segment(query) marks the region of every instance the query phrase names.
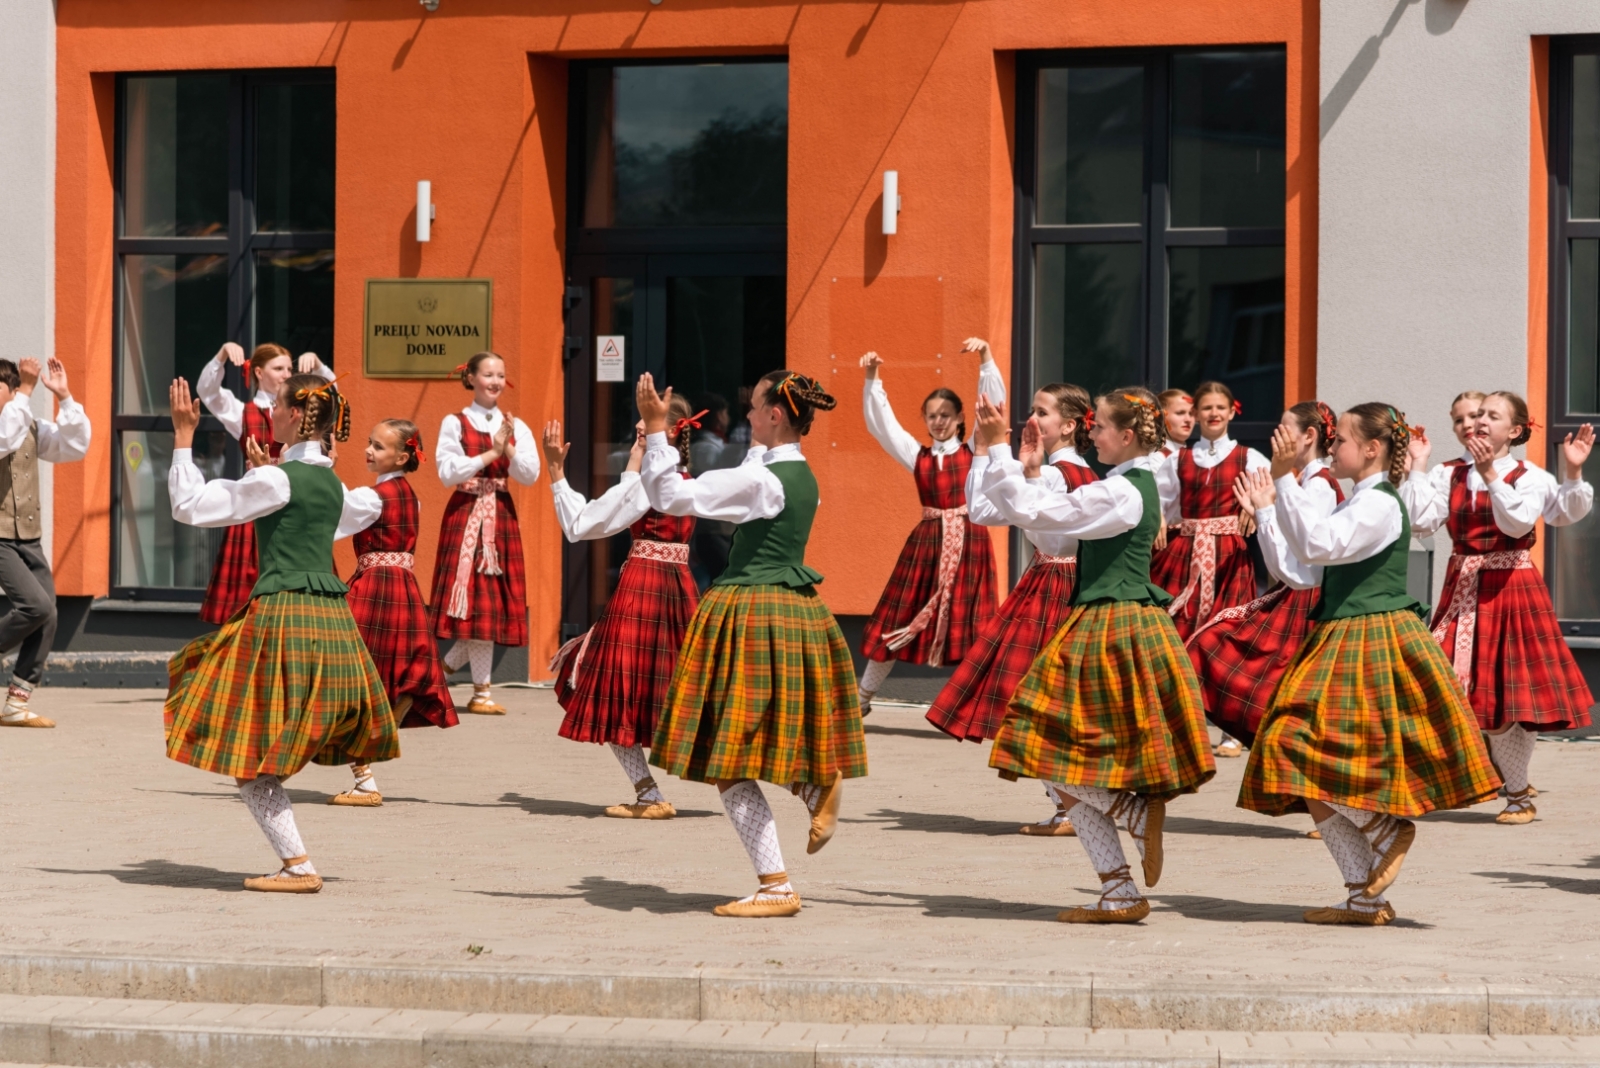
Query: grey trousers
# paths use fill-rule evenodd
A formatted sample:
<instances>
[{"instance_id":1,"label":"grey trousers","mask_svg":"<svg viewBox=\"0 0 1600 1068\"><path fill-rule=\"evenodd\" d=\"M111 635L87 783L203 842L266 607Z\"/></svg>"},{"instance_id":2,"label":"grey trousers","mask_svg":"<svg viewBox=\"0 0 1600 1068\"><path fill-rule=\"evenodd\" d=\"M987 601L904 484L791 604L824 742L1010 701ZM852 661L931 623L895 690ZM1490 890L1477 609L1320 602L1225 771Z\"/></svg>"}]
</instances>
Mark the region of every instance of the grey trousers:
<instances>
[{"instance_id":1,"label":"grey trousers","mask_svg":"<svg viewBox=\"0 0 1600 1068\"><path fill-rule=\"evenodd\" d=\"M56 590L50 566L39 539L24 541L0 539L0 585L9 599L11 607L0 619L0 653L20 645L14 677L36 686L41 680L47 657L52 647L57 626Z\"/></svg>"}]
</instances>

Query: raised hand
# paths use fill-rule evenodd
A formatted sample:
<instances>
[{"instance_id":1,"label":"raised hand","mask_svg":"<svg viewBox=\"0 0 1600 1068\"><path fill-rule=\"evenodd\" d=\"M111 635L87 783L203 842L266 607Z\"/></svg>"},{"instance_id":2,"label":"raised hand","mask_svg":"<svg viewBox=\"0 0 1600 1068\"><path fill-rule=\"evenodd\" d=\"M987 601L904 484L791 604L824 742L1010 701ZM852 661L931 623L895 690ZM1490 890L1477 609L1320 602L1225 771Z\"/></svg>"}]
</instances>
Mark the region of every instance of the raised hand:
<instances>
[{"instance_id":1,"label":"raised hand","mask_svg":"<svg viewBox=\"0 0 1600 1068\"><path fill-rule=\"evenodd\" d=\"M173 425L175 448L192 448L194 435L200 420L200 401L192 396L189 384L186 379L176 378L169 388L169 403Z\"/></svg>"},{"instance_id":2,"label":"raised hand","mask_svg":"<svg viewBox=\"0 0 1600 1068\"><path fill-rule=\"evenodd\" d=\"M1467 449L1472 458L1475 469L1486 484L1491 483L1500 477L1494 465L1494 450L1485 436L1473 435L1466 442Z\"/></svg>"},{"instance_id":3,"label":"raised hand","mask_svg":"<svg viewBox=\"0 0 1600 1068\"><path fill-rule=\"evenodd\" d=\"M1252 517L1258 509L1272 506L1276 503L1277 495L1275 480L1266 472L1258 470L1241 474L1235 481L1234 492L1242 507L1247 507Z\"/></svg>"},{"instance_id":4,"label":"raised hand","mask_svg":"<svg viewBox=\"0 0 1600 1068\"><path fill-rule=\"evenodd\" d=\"M984 450L1003 442L1009 437L1010 429L1003 403L997 405L985 395L980 394L975 408L977 423L975 439Z\"/></svg>"},{"instance_id":5,"label":"raised hand","mask_svg":"<svg viewBox=\"0 0 1600 1068\"><path fill-rule=\"evenodd\" d=\"M1274 429L1272 440L1271 477L1275 480L1292 473L1299 455L1300 446L1296 433L1281 424Z\"/></svg>"},{"instance_id":6,"label":"raised hand","mask_svg":"<svg viewBox=\"0 0 1600 1068\"><path fill-rule=\"evenodd\" d=\"M878 378L880 369L884 361L875 351L869 351L860 358L859 365L869 380Z\"/></svg>"},{"instance_id":7,"label":"raised hand","mask_svg":"<svg viewBox=\"0 0 1600 1068\"><path fill-rule=\"evenodd\" d=\"M542 438L542 450L552 485L564 478L564 462L571 445L563 440L562 425L559 420L551 420L544 426Z\"/></svg>"},{"instance_id":8,"label":"raised hand","mask_svg":"<svg viewBox=\"0 0 1600 1068\"><path fill-rule=\"evenodd\" d=\"M1596 436L1592 424L1582 424L1576 434L1569 433L1565 438L1562 445L1562 452L1565 463L1565 477L1570 480L1581 478L1581 469L1592 451Z\"/></svg>"},{"instance_id":9,"label":"raised hand","mask_svg":"<svg viewBox=\"0 0 1600 1068\"><path fill-rule=\"evenodd\" d=\"M39 380L42 368L40 360L35 357L25 357L18 361L19 374L21 382L18 392L24 395L31 395L32 391Z\"/></svg>"},{"instance_id":10,"label":"raised hand","mask_svg":"<svg viewBox=\"0 0 1600 1068\"><path fill-rule=\"evenodd\" d=\"M246 363L246 356L242 347L238 344L230 341L223 344L216 355L216 360L220 363L230 363L234 366L241 367Z\"/></svg>"},{"instance_id":11,"label":"raised hand","mask_svg":"<svg viewBox=\"0 0 1600 1068\"><path fill-rule=\"evenodd\" d=\"M657 393L652 374L647 372L640 376L636 388L636 404L640 412L647 434L663 433L667 430L669 406L672 391L670 387L663 393Z\"/></svg>"},{"instance_id":12,"label":"raised hand","mask_svg":"<svg viewBox=\"0 0 1600 1068\"><path fill-rule=\"evenodd\" d=\"M514 418L508 413L503 413L501 423L493 435L494 447L497 454L509 461L516 456L516 446L514 432Z\"/></svg>"},{"instance_id":13,"label":"raised hand","mask_svg":"<svg viewBox=\"0 0 1600 1068\"><path fill-rule=\"evenodd\" d=\"M980 355L980 361L988 361L993 359L989 343L984 339L976 337L970 337L963 342L960 351L964 353L975 352Z\"/></svg>"},{"instance_id":14,"label":"raised hand","mask_svg":"<svg viewBox=\"0 0 1600 1068\"><path fill-rule=\"evenodd\" d=\"M317 373L320 365L320 358L314 352L306 352L298 357L296 365L297 374L312 374Z\"/></svg>"},{"instance_id":15,"label":"raised hand","mask_svg":"<svg viewBox=\"0 0 1600 1068\"><path fill-rule=\"evenodd\" d=\"M269 448L261 444L252 436L246 435L242 441L248 469L270 466L275 462L272 457Z\"/></svg>"},{"instance_id":16,"label":"raised hand","mask_svg":"<svg viewBox=\"0 0 1600 1068\"><path fill-rule=\"evenodd\" d=\"M1422 472L1426 470L1427 463L1431 453L1431 443L1427 435L1425 427L1419 425L1411 427L1411 433L1407 448L1408 471Z\"/></svg>"},{"instance_id":17,"label":"raised hand","mask_svg":"<svg viewBox=\"0 0 1600 1068\"><path fill-rule=\"evenodd\" d=\"M1042 434L1037 418L1031 415L1023 427L1017 455L1023 466L1025 478L1037 478L1045 460L1045 452L1042 442Z\"/></svg>"},{"instance_id":18,"label":"raised hand","mask_svg":"<svg viewBox=\"0 0 1600 1068\"><path fill-rule=\"evenodd\" d=\"M41 380L43 385L60 400L69 399L70 395L68 384L67 373L63 364L58 358L51 356L46 363L46 372Z\"/></svg>"}]
</instances>

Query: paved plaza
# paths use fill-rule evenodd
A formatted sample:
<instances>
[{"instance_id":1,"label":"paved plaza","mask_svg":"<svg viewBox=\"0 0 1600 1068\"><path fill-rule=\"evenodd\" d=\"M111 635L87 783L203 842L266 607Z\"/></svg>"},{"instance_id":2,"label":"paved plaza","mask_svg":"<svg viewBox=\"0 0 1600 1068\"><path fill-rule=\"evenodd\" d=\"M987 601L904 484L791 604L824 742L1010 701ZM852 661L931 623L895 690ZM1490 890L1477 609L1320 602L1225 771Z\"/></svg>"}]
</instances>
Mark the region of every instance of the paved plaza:
<instances>
[{"instance_id":1,"label":"paved plaza","mask_svg":"<svg viewBox=\"0 0 1600 1068\"><path fill-rule=\"evenodd\" d=\"M402 759L377 769L386 805L362 811L323 804L350 781L346 768L311 768L288 783L304 838L328 884L316 897L244 894L240 879L272 869L272 855L229 781L164 759L160 692L46 689L35 701L61 725L55 731L0 731L0 824L7 847L0 926L4 947L116 954L338 957L605 969L748 968L783 974L1072 977L1363 982L1590 983L1600 961L1600 849L1594 831L1600 744L1539 744L1533 765L1541 818L1523 829L1495 826L1493 805L1426 818L1393 898L1401 920L1385 930L1318 928L1301 923L1300 910L1339 897L1338 873L1302 815L1274 821L1233 807L1243 761L1222 761L1215 781L1169 808L1166 873L1145 924L1097 930L1054 923L1058 909L1093 898L1098 885L1074 839L1026 839L1013 831L1048 811L1038 784L1001 782L986 766L986 748L957 744L927 727L919 709L882 707L867 722L872 776L847 785L840 833L822 854L805 856L805 815L798 801L767 787L805 910L793 920L741 921L712 917L711 905L750 892L754 879L711 787L662 779L681 817L665 824L603 819L602 807L626 799L627 782L607 750L557 738L558 709L549 690L502 690L506 718L467 717L458 729L404 731Z\"/></svg>"}]
</instances>

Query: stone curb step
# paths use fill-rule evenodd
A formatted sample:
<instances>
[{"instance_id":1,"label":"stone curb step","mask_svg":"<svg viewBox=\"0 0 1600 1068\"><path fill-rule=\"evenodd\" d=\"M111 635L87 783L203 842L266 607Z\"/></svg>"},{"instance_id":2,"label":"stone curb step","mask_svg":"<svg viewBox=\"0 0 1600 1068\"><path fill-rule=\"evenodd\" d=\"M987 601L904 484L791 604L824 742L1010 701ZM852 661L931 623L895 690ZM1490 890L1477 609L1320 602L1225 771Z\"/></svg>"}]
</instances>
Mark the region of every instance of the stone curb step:
<instances>
[{"instance_id":1,"label":"stone curb step","mask_svg":"<svg viewBox=\"0 0 1600 1068\"><path fill-rule=\"evenodd\" d=\"M1269 981L1177 981L1145 983L1094 978L1012 979L806 976L710 969L627 973L523 969L508 965L374 962L332 959L163 958L15 951L0 954L0 991L2 995L150 999L167 1001L686 1020L771 1021L812 1024L883 1025L1055 1026L1190 1031L1350 1031L1458 1035L1600 1035L1600 988L1535 988L1478 984L1380 984L1335 986Z\"/></svg>"},{"instance_id":2,"label":"stone curb step","mask_svg":"<svg viewBox=\"0 0 1600 1068\"><path fill-rule=\"evenodd\" d=\"M1217 1032L1070 1028L768 1023L405 1010L2 995L0 999L0 1058L90 1068L141 1064L161 1068L347 1068L495 1068L531 1065L574 1068L1043 1068L1224 1068L1231 1065L1385 1066L1600 1065L1600 1038L1322 1033Z\"/></svg>"}]
</instances>

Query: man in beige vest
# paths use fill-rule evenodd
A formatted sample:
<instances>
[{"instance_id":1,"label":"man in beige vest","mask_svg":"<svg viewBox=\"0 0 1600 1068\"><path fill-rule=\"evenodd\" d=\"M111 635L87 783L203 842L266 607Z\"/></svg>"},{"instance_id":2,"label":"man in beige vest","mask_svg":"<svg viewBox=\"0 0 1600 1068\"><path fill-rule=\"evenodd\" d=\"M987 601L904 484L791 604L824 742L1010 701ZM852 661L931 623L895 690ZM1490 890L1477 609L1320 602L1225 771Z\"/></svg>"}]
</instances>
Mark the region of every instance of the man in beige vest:
<instances>
[{"instance_id":1,"label":"man in beige vest","mask_svg":"<svg viewBox=\"0 0 1600 1068\"><path fill-rule=\"evenodd\" d=\"M42 378L40 360L28 356L17 363L0 358L0 585L11 606L0 618L0 654L17 649L17 660L0 720L0 727L55 727L54 721L31 712L28 706L32 690L40 682L57 626L56 594L50 562L43 551L38 462L62 463L84 459L90 443L91 429L84 409L71 398L64 366L53 356ZM41 382L59 401L56 421L35 418L30 405L34 387Z\"/></svg>"}]
</instances>

